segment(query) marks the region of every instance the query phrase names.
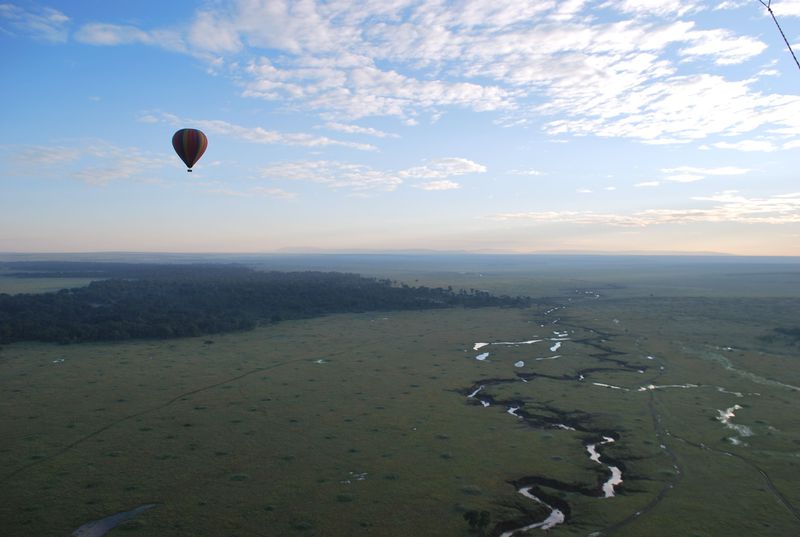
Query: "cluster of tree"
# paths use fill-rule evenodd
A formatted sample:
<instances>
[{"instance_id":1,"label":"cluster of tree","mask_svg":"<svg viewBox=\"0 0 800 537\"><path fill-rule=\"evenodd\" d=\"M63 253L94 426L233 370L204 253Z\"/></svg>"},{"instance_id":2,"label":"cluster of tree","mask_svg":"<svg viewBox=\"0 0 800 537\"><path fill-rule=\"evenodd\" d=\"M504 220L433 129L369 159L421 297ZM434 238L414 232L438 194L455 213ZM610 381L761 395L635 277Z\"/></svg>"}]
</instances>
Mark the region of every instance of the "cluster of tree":
<instances>
[{"instance_id":1,"label":"cluster of tree","mask_svg":"<svg viewBox=\"0 0 800 537\"><path fill-rule=\"evenodd\" d=\"M800 327L779 327L774 329L774 332L777 333L780 338L785 341L788 340L788 343L794 345L800 345Z\"/></svg>"},{"instance_id":2,"label":"cluster of tree","mask_svg":"<svg viewBox=\"0 0 800 537\"><path fill-rule=\"evenodd\" d=\"M470 527L471 531L476 532L482 537L486 535L486 530L491 520L491 514L487 511L468 510L464 513L463 517Z\"/></svg>"},{"instance_id":3,"label":"cluster of tree","mask_svg":"<svg viewBox=\"0 0 800 537\"><path fill-rule=\"evenodd\" d=\"M769 344L776 343L795 345L800 346L800 327L778 327L773 329L772 333L760 336L759 339L764 342Z\"/></svg>"},{"instance_id":4,"label":"cluster of tree","mask_svg":"<svg viewBox=\"0 0 800 537\"><path fill-rule=\"evenodd\" d=\"M43 294L0 295L0 343L32 340L68 343L91 341L181 337L250 329L262 322L277 322L284 319L299 319L334 313L442 308L450 307L525 306L531 300L523 297L494 296L486 292L409 286L384 279L366 278L356 274L327 272L262 272L239 266L211 265L153 265L110 268L101 275L98 268L93 274L109 277L84 287ZM79 271L60 270L73 275Z\"/></svg>"},{"instance_id":5,"label":"cluster of tree","mask_svg":"<svg viewBox=\"0 0 800 537\"><path fill-rule=\"evenodd\" d=\"M786 328L788 327L781 327L773 329L774 331L784 336L788 337L792 339L796 342L800 342L800 327Z\"/></svg>"}]
</instances>

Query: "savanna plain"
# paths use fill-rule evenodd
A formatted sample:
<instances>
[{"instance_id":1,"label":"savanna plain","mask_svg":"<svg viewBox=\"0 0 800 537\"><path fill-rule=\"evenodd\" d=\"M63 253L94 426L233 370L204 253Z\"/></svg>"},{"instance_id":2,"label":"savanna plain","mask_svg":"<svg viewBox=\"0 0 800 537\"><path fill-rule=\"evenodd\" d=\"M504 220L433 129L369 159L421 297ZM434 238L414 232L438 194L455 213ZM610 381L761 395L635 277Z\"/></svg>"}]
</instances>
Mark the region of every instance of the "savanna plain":
<instances>
[{"instance_id":1,"label":"savanna plain","mask_svg":"<svg viewBox=\"0 0 800 537\"><path fill-rule=\"evenodd\" d=\"M790 536L800 533L800 262L792 259L562 256L328 256L235 259L259 269L316 269L353 271L415 285L479 289L495 294L531 296L533 305L351 313L263 324L252 330L187 338L70 344L23 342L0 347L0 533L7 536L69 536L90 522L152 504L107 531L110 536L417 536L524 535L714 536L733 535ZM89 281L0 277L0 293L47 292Z\"/></svg>"}]
</instances>

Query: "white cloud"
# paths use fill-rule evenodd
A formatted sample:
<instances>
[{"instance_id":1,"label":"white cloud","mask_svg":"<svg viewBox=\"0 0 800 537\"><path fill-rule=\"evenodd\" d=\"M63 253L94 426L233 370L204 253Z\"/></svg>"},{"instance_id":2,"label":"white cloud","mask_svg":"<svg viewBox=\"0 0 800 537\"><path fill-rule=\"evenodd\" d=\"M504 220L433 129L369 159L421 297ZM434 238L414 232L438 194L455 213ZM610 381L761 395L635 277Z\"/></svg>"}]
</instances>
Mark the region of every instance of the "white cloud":
<instances>
[{"instance_id":1,"label":"white cloud","mask_svg":"<svg viewBox=\"0 0 800 537\"><path fill-rule=\"evenodd\" d=\"M305 181L323 184L336 189L345 188L358 191L371 190L393 191L404 182L397 174L373 169L365 165L320 160L322 161L306 161L275 164L261 169L262 177L278 180L293 180Z\"/></svg>"},{"instance_id":2,"label":"white cloud","mask_svg":"<svg viewBox=\"0 0 800 537\"><path fill-rule=\"evenodd\" d=\"M425 183L421 183L413 186L417 188L430 191L437 191L458 189L461 187L460 184L449 180L442 180L438 181L433 181Z\"/></svg>"},{"instance_id":3,"label":"white cloud","mask_svg":"<svg viewBox=\"0 0 800 537\"><path fill-rule=\"evenodd\" d=\"M265 129L261 127L247 127L220 120L191 120L192 124L211 133L216 133L230 136L254 143L269 144L279 143L312 147L339 146L368 151L373 151L377 148L370 144L359 143L337 140L322 136L315 136L304 133L283 133Z\"/></svg>"},{"instance_id":4,"label":"white cloud","mask_svg":"<svg viewBox=\"0 0 800 537\"><path fill-rule=\"evenodd\" d=\"M719 142L712 144L714 147L722 149L731 149L746 152L773 152L779 149L773 142L766 140L743 140L736 142Z\"/></svg>"},{"instance_id":5,"label":"white cloud","mask_svg":"<svg viewBox=\"0 0 800 537\"><path fill-rule=\"evenodd\" d=\"M714 8L714 10L723 10L738 9L744 6L751 6L752 4L751 0L725 0L718 3Z\"/></svg>"},{"instance_id":6,"label":"white cloud","mask_svg":"<svg viewBox=\"0 0 800 537\"><path fill-rule=\"evenodd\" d=\"M136 121L142 123L153 124L161 122L161 119L157 116L153 114L142 114L136 118Z\"/></svg>"},{"instance_id":7,"label":"white cloud","mask_svg":"<svg viewBox=\"0 0 800 537\"><path fill-rule=\"evenodd\" d=\"M53 42L63 42L67 41L69 17L60 11L47 7L42 8L34 7L27 9L14 4L4 3L0 5L0 23L5 23L0 28L12 32L16 30L38 39Z\"/></svg>"},{"instance_id":8,"label":"white cloud","mask_svg":"<svg viewBox=\"0 0 800 537\"><path fill-rule=\"evenodd\" d=\"M782 149L786 150L791 149L795 149L800 148L800 140L792 140L794 141L787 142L783 144Z\"/></svg>"},{"instance_id":9,"label":"white cloud","mask_svg":"<svg viewBox=\"0 0 800 537\"><path fill-rule=\"evenodd\" d=\"M208 12L200 12L196 17L190 29L188 38L190 43L194 46L213 53L237 52L243 47L238 31L232 24L214 17L212 13Z\"/></svg>"},{"instance_id":10,"label":"white cloud","mask_svg":"<svg viewBox=\"0 0 800 537\"><path fill-rule=\"evenodd\" d=\"M292 100L316 110L351 119L376 115L393 116L412 122L416 113L429 112L435 118L441 107L464 107L479 111L518 110L528 98L554 97L565 87L583 87L613 95L616 108L624 111L627 90L656 80L677 70L668 59L658 57L670 44L681 43L685 57L705 56L720 64L738 63L759 54L766 45L751 36L738 36L725 29L700 30L690 20L664 23L660 19L684 15L702 8L700 3L662 0L610 2L602 6L629 15L646 15L649 21L625 20L615 23L601 23L587 14L588 5L585 1L520 3L514 1L470 2L457 9L440 2L335 2L327 3L259 2L251 0L239 2L232 10L203 11L193 22L199 33L218 35L224 44L196 42L215 54L268 47L284 51L285 56L256 58L247 65L243 95L258 98ZM534 116L544 110L533 107Z\"/></svg>"},{"instance_id":11,"label":"white cloud","mask_svg":"<svg viewBox=\"0 0 800 537\"><path fill-rule=\"evenodd\" d=\"M672 174L674 175L669 175L663 178L667 181L685 183L694 182L702 180L705 176L694 174Z\"/></svg>"},{"instance_id":12,"label":"white cloud","mask_svg":"<svg viewBox=\"0 0 800 537\"><path fill-rule=\"evenodd\" d=\"M766 95L750 90L751 81L730 82L718 75L693 75L673 77L632 88L626 94L615 93L606 97L602 90L592 95L590 90L564 88L564 93L549 103L546 112L564 114L566 118L552 121L545 126L552 134L574 134L634 138L646 142L664 142L683 143L706 138L714 134L744 134L769 125L781 128L800 129L800 97L794 96Z\"/></svg>"},{"instance_id":13,"label":"white cloud","mask_svg":"<svg viewBox=\"0 0 800 537\"><path fill-rule=\"evenodd\" d=\"M655 225L701 223L781 224L800 223L800 192L777 195L767 198L749 198L739 195L734 191L726 191L707 197L693 197L692 201L710 203L709 207L688 209L650 209L629 214L596 213L589 211L558 211L515 213L503 213L491 215L486 218L501 221L526 221L538 223L564 223L586 225L604 225L626 227L646 227Z\"/></svg>"},{"instance_id":14,"label":"white cloud","mask_svg":"<svg viewBox=\"0 0 800 537\"><path fill-rule=\"evenodd\" d=\"M336 189L344 188L358 191L373 190L393 191L407 180L427 180L411 185L426 190L446 190L460 188L458 183L448 180L448 178L473 173L482 173L486 171L486 167L464 158L450 157L431 161L423 165L396 171L376 169L366 165L323 160L279 163L261 169L262 177L278 180L298 180L323 184Z\"/></svg>"},{"instance_id":15,"label":"white cloud","mask_svg":"<svg viewBox=\"0 0 800 537\"><path fill-rule=\"evenodd\" d=\"M586 188L580 188L576 190L576 193L583 194L588 194L594 192L590 189Z\"/></svg>"},{"instance_id":16,"label":"white cloud","mask_svg":"<svg viewBox=\"0 0 800 537\"><path fill-rule=\"evenodd\" d=\"M571 211L544 211L540 212L514 213L503 213L486 216L488 219L500 221L523 221L539 223L566 223L584 225L606 224L616 226L634 227L647 225L640 219L634 216L617 215L606 213L602 213Z\"/></svg>"},{"instance_id":17,"label":"white cloud","mask_svg":"<svg viewBox=\"0 0 800 537\"><path fill-rule=\"evenodd\" d=\"M727 166L710 168L687 166L680 166L675 168L665 168L660 171L666 174L664 180L683 183L697 182L709 175L716 176L724 176L741 175L749 173L750 169L731 166Z\"/></svg>"},{"instance_id":18,"label":"white cloud","mask_svg":"<svg viewBox=\"0 0 800 537\"><path fill-rule=\"evenodd\" d=\"M83 140L75 146L5 146L4 150L10 152L8 173L12 175L37 179L57 179L68 177L96 186L100 186L117 181L130 180L152 182L160 182L153 175L161 168L175 164L174 160L163 155L150 153L135 147L123 147L99 140Z\"/></svg>"},{"instance_id":19,"label":"white cloud","mask_svg":"<svg viewBox=\"0 0 800 537\"><path fill-rule=\"evenodd\" d=\"M140 116L139 121L146 122L163 121L176 126L185 125L190 125L203 131L207 134L214 133L232 137L252 143L267 144L281 144L302 146L314 148L318 147L337 146L366 151L373 151L377 149L375 145L338 140L323 136L316 136L305 133L287 133L265 129L261 127L247 127L222 120L194 119L181 118L172 114L163 113L158 116L151 114Z\"/></svg>"},{"instance_id":20,"label":"white cloud","mask_svg":"<svg viewBox=\"0 0 800 537\"><path fill-rule=\"evenodd\" d=\"M224 6L215 2L198 12L183 33L95 23L81 28L80 37L90 42L110 44L133 42L162 46L160 34L169 36L169 48L207 57L213 70L227 64L244 97L278 101L287 108L313 111L340 127L362 118L378 116L394 117L408 125L418 125L423 115L434 121L449 108L500 113L499 124L511 126L534 123L550 134L631 138L649 144L685 143L721 135L744 135L762 129L797 132L800 127L800 96L776 94L757 90L758 77L741 80L720 75L720 67L743 63L762 54L767 45L757 37L683 18L713 6L694 0L615 0L597 4L581 0L528 2L513 0L476 0L455 5L442 1L395 0L383 2L360 0L323 2L278 0L238 0ZM775 5L792 5L799 0L786 0ZM710 62L713 72L700 72Z\"/></svg>"},{"instance_id":21,"label":"white cloud","mask_svg":"<svg viewBox=\"0 0 800 537\"><path fill-rule=\"evenodd\" d=\"M87 44L111 46L115 45L137 43L154 44L154 41L148 33L132 26L124 26L109 24L94 23L84 25L76 32L75 36L76 40Z\"/></svg>"},{"instance_id":22,"label":"white cloud","mask_svg":"<svg viewBox=\"0 0 800 537\"><path fill-rule=\"evenodd\" d=\"M546 174L541 171L536 169L532 169L522 170L513 169L508 171L507 173L513 175L541 176Z\"/></svg>"},{"instance_id":23,"label":"white cloud","mask_svg":"<svg viewBox=\"0 0 800 537\"><path fill-rule=\"evenodd\" d=\"M75 40L87 44L99 46L113 46L135 44L142 44L155 46L179 52L189 52L179 31L168 29L159 29L151 31L145 31L133 26L98 23L90 23L82 26L75 34Z\"/></svg>"},{"instance_id":24,"label":"white cloud","mask_svg":"<svg viewBox=\"0 0 800 537\"><path fill-rule=\"evenodd\" d=\"M434 160L424 165L411 168L404 170L399 173L401 177L408 177L430 179L435 179L463 175L471 173L484 173L488 170L485 166L464 158L451 157Z\"/></svg>"},{"instance_id":25,"label":"white cloud","mask_svg":"<svg viewBox=\"0 0 800 537\"><path fill-rule=\"evenodd\" d=\"M731 166L709 168L686 166L681 166L674 168L667 168L660 170L663 172L668 174L672 173L685 174L692 174L721 176L742 175L749 173L751 169Z\"/></svg>"},{"instance_id":26,"label":"white cloud","mask_svg":"<svg viewBox=\"0 0 800 537\"><path fill-rule=\"evenodd\" d=\"M613 8L626 13L631 13L643 16L657 16L674 15L679 16L698 11L703 9L702 4L698 2L682 0L617 0L605 4L606 7Z\"/></svg>"},{"instance_id":27,"label":"white cloud","mask_svg":"<svg viewBox=\"0 0 800 537\"><path fill-rule=\"evenodd\" d=\"M785 16L796 17L800 17L800 0L777 0L770 3L773 11L777 17Z\"/></svg>"},{"instance_id":28,"label":"white cloud","mask_svg":"<svg viewBox=\"0 0 800 537\"><path fill-rule=\"evenodd\" d=\"M583 10L587 3L587 0L563 0L556 2L555 11L548 16L549 19L562 22L577 18Z\"/></svg>"},{"instance_id":29,"label":"white cloud","mask_svg":"<svg viewBox=\"0 0 800 537\"><path fill-rule=\"evenodd\" d=\"M690 58L702 56L710 56L718 65L727 65L741 63L762 53L768 47L765 43L755 38L747 36L735 36L728 30L707 30L691 32L692 39L691 46L680 49L679 54Z\"/></svg>"},{"instance_id":30,"label":"white cloud","mask_svg":"<svg viewBox=\"0 0 800 537\"><path fill-rule=\"evenodd\" d=\"M782 73L778 70L773 68L767 68L760 70L757 74L758 77L775 76L780 76L781 74Z\"/></svg>"},{"instance_id":31,"label":"white cloud","mask_svg":"<svg viewBox=\"0 0 800 537\"><path fill-rule=\"evenodd\" d=\"M116 181L140 179L149 182L160 182L152 177L143 177L165 166L174 165L174 160L160 155L154 155L133 147L121 147L103 142L97 142L84 147L84 156L92 162L71 173L72 177L92 185L102 186Z\"/></svg>"},{"instance_id":32,"label":"white cloud","mask_svg":"<svg viewBox=\"0 0 800 537\"><path fill-rule=\"evenodd\" d=\"M358 125L333 122L327 122L324 127L328 129L351 134L363 134L380 138L398 138L398 134L389 133L369 127L363 127Z\"/></svg>"},{"instance_id":33,"label":"white cloud","mask_svg":"<svg viewBox=\"0 0 800 537\"><path fill-rule=\"evenodd\" d=\"M9 159L14 165L28 168L40 165L46 167L63 165L78 160L81 155L81 151L76 148L61 146L25 146L19 147L7 146L3 149L11 153Z\"/></svg>"},{"instance_id":34,"label":"white cloud","mask_svg":"<svg viewBox=\"0 0 800 537\"><path fill-rule=\"evenodd\" d=\"M634 187L642 188L643 187L658 187L661 183L658 181L645 181L647 182L642 182L634 184Z\"/></svg>"},{"instance_id":35,"label":"white cloud","mask_svg":"<svg viewBox=\"0 0 800 537\"><path fill-rule=\"evenodd\" d=\"M495 85L485 86L470 82L451 82L440 80L420 80L403 74L395 70L383 70L376 67L371 58L347 54L343 57L318 59L298 59L293 66L283 67L264 57L248 65L246 73L251 79L244 83L243 96L273 100L297 101L312 109L325 111L334 116L355 119L371 116L393 116L407 118L420 111L431 111L442 106L462 107L478 111L498 110L513 107L508 91Z\"/></svg>"}]
</instances>

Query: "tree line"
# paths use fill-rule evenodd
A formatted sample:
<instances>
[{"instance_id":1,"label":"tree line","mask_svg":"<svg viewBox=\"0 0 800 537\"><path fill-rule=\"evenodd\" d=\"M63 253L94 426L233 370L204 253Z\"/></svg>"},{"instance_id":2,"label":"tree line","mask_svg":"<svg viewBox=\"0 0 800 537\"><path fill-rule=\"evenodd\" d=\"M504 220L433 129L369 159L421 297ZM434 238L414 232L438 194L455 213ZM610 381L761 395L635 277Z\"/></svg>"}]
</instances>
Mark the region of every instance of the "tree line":
<instances>
[{"instance_id":1,"label":"tree line","mask_svg":"<svg viewBox=\"0 0 800 537\"><path fill-rule=\"evenodd\" d=\"M409 286L385 279L370 278L350 273L324 272L264 272L237 265L175 265L97 264L81 263L79 267L63 263L49 264L36 263L26 266L19 276L40 275L73 277L77 275L104 278L83 287L42 294L0 294L0 343L31 341L70 343L111 340L173 338L252 329L261 323L274 323L283 320L308 318L327 314L393 310L416 310L453 307L524 306L531 302L527 297L496 296L482 291Z\"/></svg>"}]
</instances>

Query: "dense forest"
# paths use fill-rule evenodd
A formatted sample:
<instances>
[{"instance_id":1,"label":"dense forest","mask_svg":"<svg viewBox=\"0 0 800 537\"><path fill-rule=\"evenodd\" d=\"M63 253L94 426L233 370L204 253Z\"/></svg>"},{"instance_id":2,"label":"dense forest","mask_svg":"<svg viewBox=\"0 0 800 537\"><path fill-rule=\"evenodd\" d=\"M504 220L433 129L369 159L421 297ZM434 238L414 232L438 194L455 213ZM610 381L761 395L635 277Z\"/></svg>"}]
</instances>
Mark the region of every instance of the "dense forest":
<instances>
[{"instance_id":1,"label":"dense forest","mask_svg":"<svg viewBox=\"0 0 800 537\"><path fill-rule=\"evenodd\" d=\"M495 296L483 291L420 287L413 287L388 280L363 277L357 274L328 272L264 272L237 265L166 265L111 263L26 262L5 264L6 276L31 277L84 277L99 278L88 286L43 294L0 294L0 343L34 340L65 343L108 340L181 337L251 329L260 323L312 317L332 313L443 308L450 307L527 306L531 299L524 297Z\"/></svg>"}]
</instances>

